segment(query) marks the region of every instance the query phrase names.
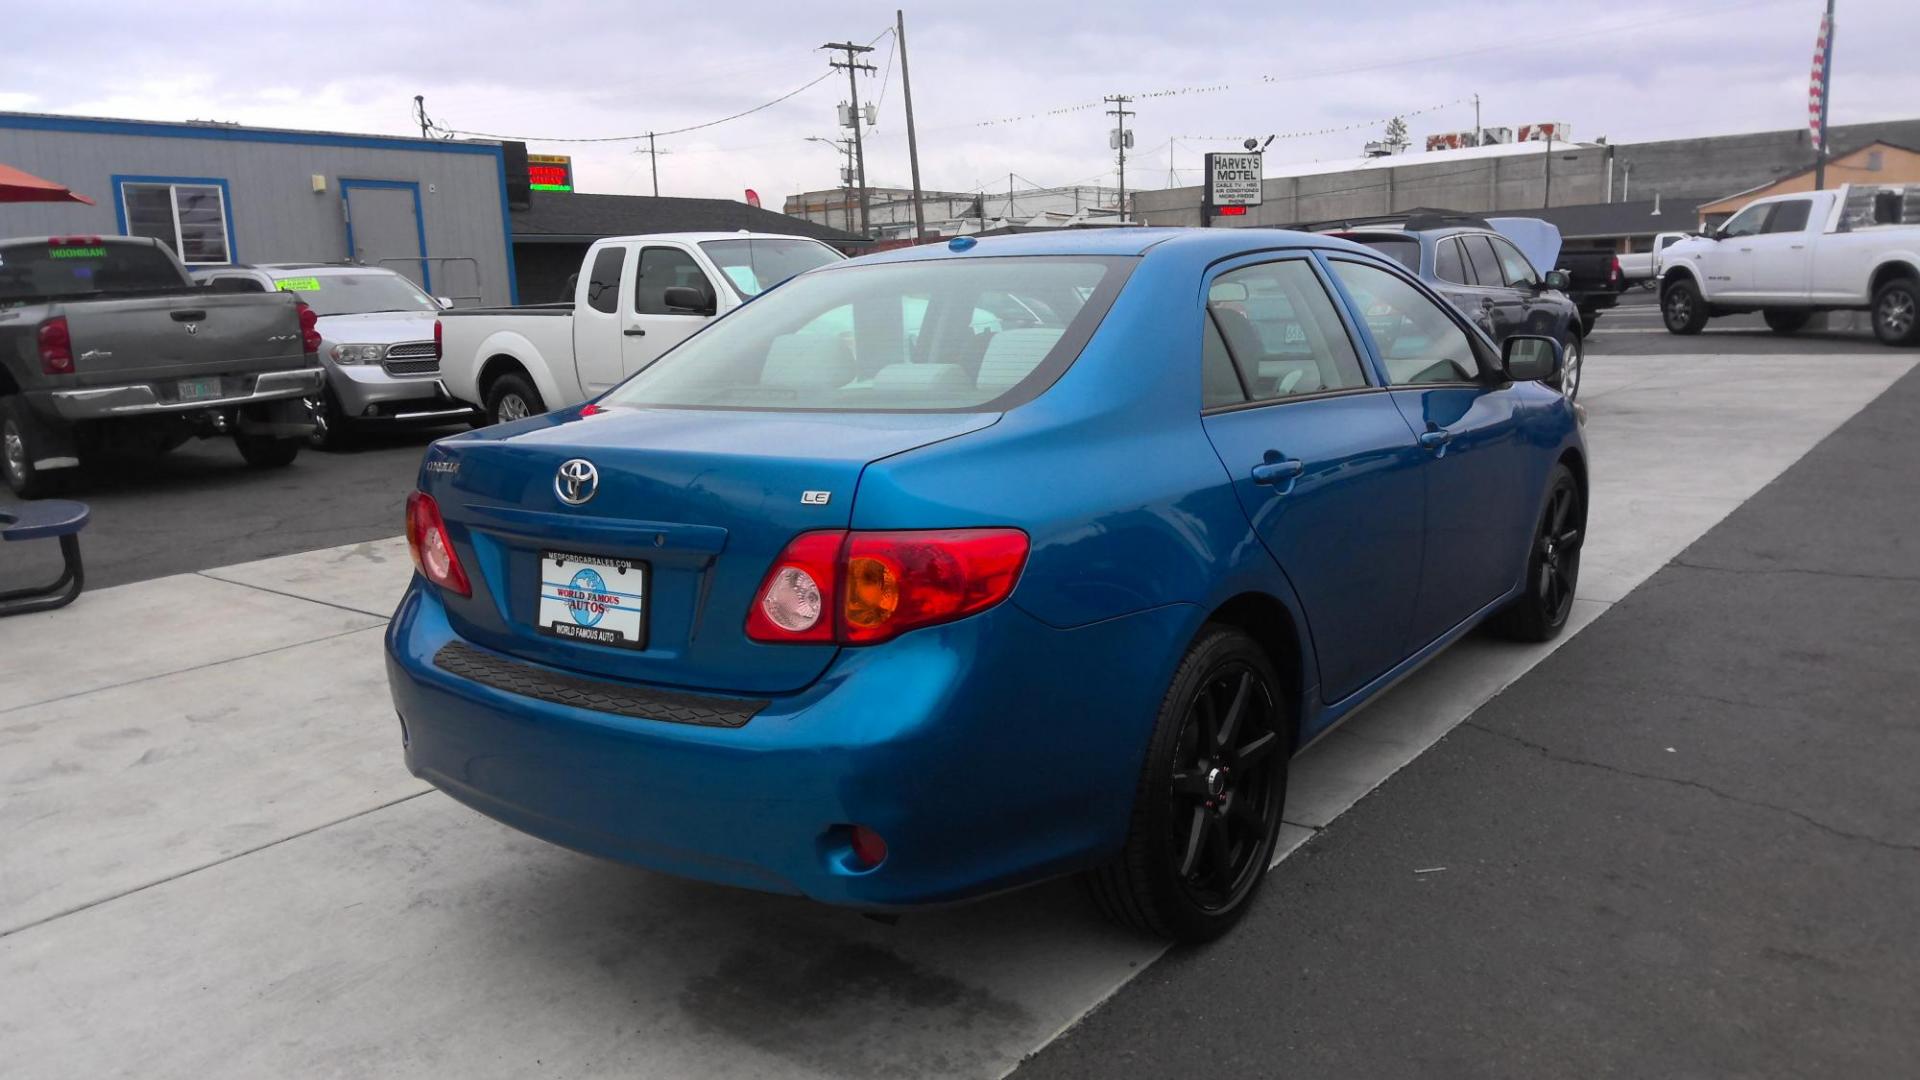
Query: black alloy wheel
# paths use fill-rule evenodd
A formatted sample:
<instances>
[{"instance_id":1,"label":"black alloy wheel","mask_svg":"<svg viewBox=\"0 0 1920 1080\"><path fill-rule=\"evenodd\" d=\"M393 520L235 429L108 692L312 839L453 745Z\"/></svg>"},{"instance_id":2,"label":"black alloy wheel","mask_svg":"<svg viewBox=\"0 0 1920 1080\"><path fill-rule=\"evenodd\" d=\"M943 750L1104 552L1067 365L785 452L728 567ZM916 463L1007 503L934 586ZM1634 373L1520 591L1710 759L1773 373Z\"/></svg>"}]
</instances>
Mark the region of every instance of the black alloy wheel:
<instances>
[{"instance_id":1,"label":"black alloy wheel","mask_svg":"<svg viewBox=\"0 0 1920 1080\"><path fill-rule=\"evenodd\" d=\"M1243 631L1215 625L1204 630L1181 665L1163 702L1136 794L1129 834L1119 857L1086 877L1093 899L1111 919L1134 930L1187 942L1211 941L1238 921L1264 878L1279 829L1286 792L1286 765L1291 752L1290 714L1266 654Z\"/></svg>"},{"instance_id":2,"label":"black alloy wheel","mask_svg":"<svg viewBox=\"0 0 1920 1080\"><path fill-rule=\"evenodd\" d=\"M1521 641L1544 642L1558 636L1568 620L1577 587L1585 520L1581 493L1570 469L1564 464L1556 464L1550 489L1529 553L1524 591L1495 617L1493 626L1501 634Z\"/></svg>"},{"instance_id":3,"label":"black alloy wheel","mask_svg":"<svg viewBox=\"0 0 1920 1080\"><path fill-rule=\"evenodd\" d=\"M1682 335L1698 334L1706 325L1709 315L1704 299L1691 279L1683 277L1666 286L1662 293L1662 310L1665 326L1672 333Z\"/></svg>"}]
</instances>

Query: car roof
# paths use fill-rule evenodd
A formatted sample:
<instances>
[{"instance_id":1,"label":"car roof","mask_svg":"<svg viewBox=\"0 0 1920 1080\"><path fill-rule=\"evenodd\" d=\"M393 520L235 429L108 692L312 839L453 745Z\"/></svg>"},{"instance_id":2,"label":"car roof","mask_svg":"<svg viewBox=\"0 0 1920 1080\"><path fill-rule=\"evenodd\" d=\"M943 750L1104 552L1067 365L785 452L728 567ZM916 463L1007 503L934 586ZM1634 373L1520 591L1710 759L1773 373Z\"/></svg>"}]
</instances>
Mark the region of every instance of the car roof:
<instances>
[{"instance_id":1,"label":"car roof","mask_svg":"<svg viewBox=\"0 0 1920 1080\"><path fill-rule=\"evenodd\" d=\"M334 276L346 274L382 273L398 275L398 271L385 267L335 263L306 263L288 262L284 263L235 264L194 267L193 272L197 274L216 272L261 272L273 279L296 275L303 276Z\"/></svg>"},{"instance_id":2,"label":"car roof","mask_svg":"<svg viewBox=\"0 0 1920 1080\"><path fill-rule=\"evenodd\" d=\"M653 241L700 242L719 240L741 240L745 239L803 241L832 247L819 238L798 235L756 232L742 230L730 232L723 231L634 234L601 238L606 242Z\"/></svg>"},{"instance_id":3,"label":"car roof","mask_svg":"<svg viewBox=\"0 0 1920 1080\"><path fill-rule=\"evenodd\" d=\"M1263 248L1312 247L1366 252L1366 248L1332 236L1277 229L1255 228L1106 227L1095 229L1069 229L981 238L963 237L862 256L852 262L863 265L951 258L994 256L1143 256L1156 249L1176 250L1217 257ZM955 240L974 241L955 248Z\"/></svg>"}]
</instances>

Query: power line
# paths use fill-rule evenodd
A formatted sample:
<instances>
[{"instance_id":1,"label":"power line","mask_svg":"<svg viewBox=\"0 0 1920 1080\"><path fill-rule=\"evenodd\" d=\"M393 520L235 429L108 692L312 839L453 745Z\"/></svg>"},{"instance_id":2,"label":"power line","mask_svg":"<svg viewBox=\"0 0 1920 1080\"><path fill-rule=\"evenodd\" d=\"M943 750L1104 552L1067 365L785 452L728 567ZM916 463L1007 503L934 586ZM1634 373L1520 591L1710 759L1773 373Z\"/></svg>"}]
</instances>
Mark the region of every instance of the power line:
<instances>
[{"instance_id":1,"label":"power line","mask_svg":"<svg viewBox=\"0 0 1920 1080\"><path fill-rule=\"evenodd\" d=\"M789 92L756 106L719 119L675 129L631 135L608 137L564 137L505 135L448 128L438 128L449 135L462 135L475 138L528 142L555 143L605 143L646 140L655 137L675 135L706 129L751 115L781 103L830 78L833 74L832 70Z\"/></svg>"}]
</instances>

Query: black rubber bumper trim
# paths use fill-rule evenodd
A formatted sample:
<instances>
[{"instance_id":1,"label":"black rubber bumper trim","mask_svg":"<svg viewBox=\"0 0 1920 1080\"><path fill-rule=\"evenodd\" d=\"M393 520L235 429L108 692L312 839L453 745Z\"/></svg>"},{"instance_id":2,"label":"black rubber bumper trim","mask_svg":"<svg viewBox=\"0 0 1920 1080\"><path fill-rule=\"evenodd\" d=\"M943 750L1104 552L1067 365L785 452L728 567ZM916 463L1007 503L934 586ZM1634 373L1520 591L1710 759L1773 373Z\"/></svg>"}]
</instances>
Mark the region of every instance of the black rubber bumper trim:
<instances>
[{"instance_id":1,"label":"black rubber bumper trim","mask_svg":"<svg viewBox=\"0 0 1920 1080\"><path fill-rule=\"evenodd\" d=\"M737 728L743 726L770 703L764 700L709 697L624 686L538 668L452 641L435 654L433 664L443 671L505 692L555 704L635 718L711 727Z\"/></svg>"}]
</instances>

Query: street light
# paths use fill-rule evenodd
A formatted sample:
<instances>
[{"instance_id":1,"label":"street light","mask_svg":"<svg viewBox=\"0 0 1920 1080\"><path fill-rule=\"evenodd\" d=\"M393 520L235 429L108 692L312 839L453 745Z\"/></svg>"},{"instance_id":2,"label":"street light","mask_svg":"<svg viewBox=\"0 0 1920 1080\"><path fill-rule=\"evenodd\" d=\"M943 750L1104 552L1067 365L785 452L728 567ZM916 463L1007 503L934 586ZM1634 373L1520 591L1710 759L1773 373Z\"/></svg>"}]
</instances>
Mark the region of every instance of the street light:
<instances>
[{"instance_id":1,"label":"street light","mask_svg":"<svg viewBox=\"0 0 1920 1080\"><path fill-rule=\"evenodd\" d=\"M850 164L843 169L841 174L843 182L839 189L842 194L842 201L845 218L846 232L853 232L853 215L850 197L847 193L846 170L851 168ZM850 155L849 149L836 140L813 136L806 136L803 141L818 143L832 147L836 152ZM821 224L831 225L830 217Z\"/></svg>"}]
</instances>

